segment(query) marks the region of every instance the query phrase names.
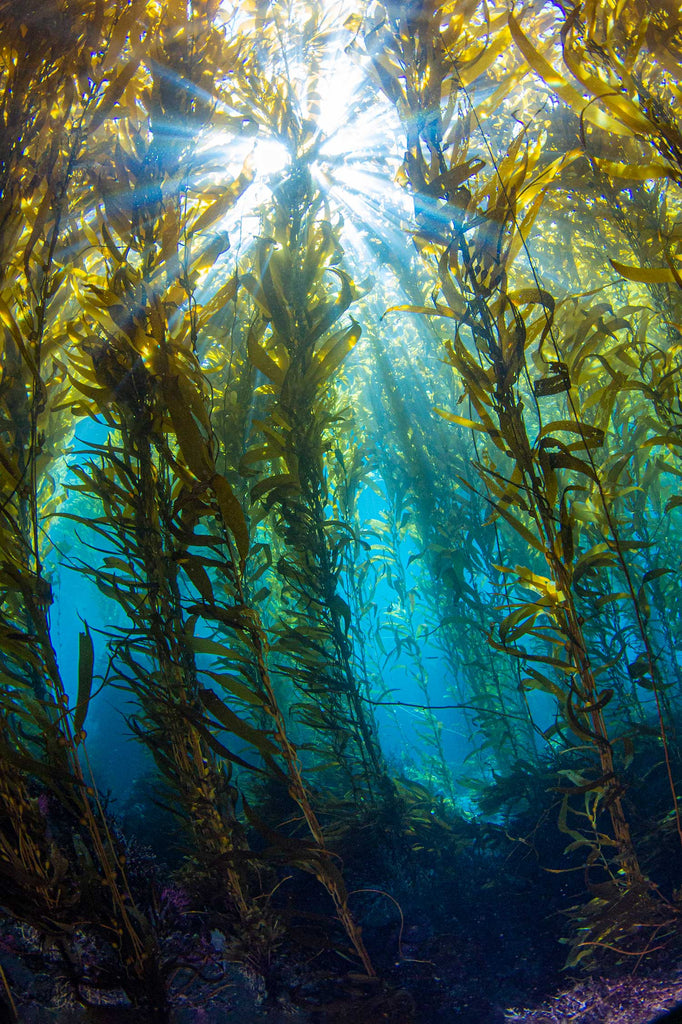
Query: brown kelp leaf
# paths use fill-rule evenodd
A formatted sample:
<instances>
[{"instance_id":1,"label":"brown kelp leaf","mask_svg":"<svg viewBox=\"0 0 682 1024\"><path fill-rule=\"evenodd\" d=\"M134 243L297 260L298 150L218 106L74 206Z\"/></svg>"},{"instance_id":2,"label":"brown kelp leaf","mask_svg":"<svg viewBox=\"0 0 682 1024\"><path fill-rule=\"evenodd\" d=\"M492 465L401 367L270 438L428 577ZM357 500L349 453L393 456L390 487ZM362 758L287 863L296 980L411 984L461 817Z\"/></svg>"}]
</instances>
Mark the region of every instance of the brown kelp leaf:
<instances>
[{"instance_id":1,"label":"brown kelp leaf","mask_svg":"<svg viewBox=\"0 0 682 1024\"><path fill-rule=\"evenodd\" d=\"M92 638L86 622L84 631L79 634L78 692L73 724L76 743L82 731L89 704L92 689L94 658L94 648Z\"/></svg>"},{"instance_id":2,"label":"brown kelp leaf","mask_svg":"<svg viewBox=\"0 0 682 1024\"><path fill-rule=\"evenodd\" d=\"M224 703L212 689L201 687L199 691L199 696L206 710L220 723L221 727L249 744L265 755L277 756L279 752L278 748L262 730L257 729L241 718Z\"/></svg>"},{"instance_id":3,"label":"brown kelp leaf","mask_svg":"<svg viewBox=\"0 0 682 1024\"><path fill-rule=\"evenodd\" d=\"M279 473L259 482L251 490L251 498L254 501L275 489L280 488L290 491L298 491L300 488L300 482L297 477L290 473Z\"/></svg>"},{"instance_id":4,"label":"brown kelp leaf","mask_svg":"<svg viewBox=\"0 0 682 1024\"><path fill-rule=\"evenodd\" d=\"M250 542L249 529L242 508L229 483L222 475L217 473L211 478L210 485L215 494L221 516L225 525L234 536L241 561L245 561L248 555Z\"/></svg>"},{"instance_id":5,"label":"brown kelp leaf","mask_svg":"<svg viewBox=\"0 0 682 1024\"><path fill-rule=\"evenodd\" d=\"M563 431L579 435L584 447L591 449L603 446L605 439L605 431L593 425L576 419L577 420L557 420L544 424L537 437L541 438L553 434L558 431Z\"/></svg>"},{"instance_id":6,"label":"brown kelp leaf","mask_svg":"<svg viewBox=\"0 0 682 1024\"><path fill-rule=\"evenodd\" d=\"M88 127L90 132L94 132L104 121L111 112L116 104L121 98L125 90L135 74L140 64L140 56L131 58L109 83L100 102L93 115Z\"/></svg>"},{"instance_id":7,"label":"brown kelp leaf","mask_svg":"<svg viewBox=\"0 0 682 1024\"><path fill-rule=\"evenodd\" d=\"M147 6L146 0L132 0L117 20L111 31L107 48L102 64L102 71L108 73L117 63L131 29L138 24L144 24L144 13Z\"/></svg>"},{"instance_id":8,"label":"brown kelp leaf","mask_svg":"<svg viewBox=\"0 0 682 1024\"><path fill-rule=\"evenodd\" d=\"M163 395L166 402L181 453L191 472L201 481L208 481L216 473L209 442L202 434L193 415L182 394L177 378L173 377L165 377L162 382Z\"/></svg>"},{"instance_id":9,"label":"brown kelp leaf","mask_svg":"<svg viewBox=\"0 0 682 1024\"><path fill-rule=\"evenodd\" d=\"M555 371L551 374L541 378L536 378L533 382L533 390L536 397L538 398L550 396L564 392L570 391L571 385L570 373L566 364L562 362L554 362L549 365Z\"/></svg>"},{"instance_id":10,"label":"brown kelp leaf","mask_svg":"<svg viewBox=\"0 0 682 1024\"><path fill-rule=\"evenodd\" d=\"M205 674L215 681L221 688L244 702L259 706L263 706L266 701L247 684L243 682L234 675L229 673L222 673L207 670Z\"/></svg>"},{"instance_id":11,"label":"brown kelp leaf","mask_svg":"<svg viewBox=\"0 0 682 1024\"><path fill-rule=\"evenodd\" d=\"M199 559L190 554L186 554L178 558L178 563L182 568L195 588L196 588L204 602L210 604L214 602L214 596L211 581L206 570Z\"/></svg>"}]
</instances>

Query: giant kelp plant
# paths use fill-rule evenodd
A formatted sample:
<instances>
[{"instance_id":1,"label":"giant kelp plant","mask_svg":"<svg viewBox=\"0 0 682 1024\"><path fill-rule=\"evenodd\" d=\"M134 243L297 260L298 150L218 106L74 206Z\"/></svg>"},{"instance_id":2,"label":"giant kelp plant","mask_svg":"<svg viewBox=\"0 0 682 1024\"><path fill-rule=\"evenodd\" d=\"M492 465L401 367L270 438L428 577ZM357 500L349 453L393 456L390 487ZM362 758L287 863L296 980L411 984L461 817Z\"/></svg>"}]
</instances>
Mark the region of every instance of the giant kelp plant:
<instances>
[{"instance_id":1,"label":"giant kelp plant","mask_svg":"<svg viewBox=\"0 0 682 1024\"><path fill-rule=\"evenodd\" d=\"M30 992L41 978L43 1004L91 1019L128 1011L162 1022L184 1012L230 1014L229 986L248 984L307 1019L494 1020L497 1006L549 994L568 945L567 967L615 972L678 955L682 843L680 784L680 341L682 139L679 124L682 18L675 4L578 0L570 3L217 0L0 0L0 716L0 997L7 1020L39 1019ZM137 767L110 766L112 747ZM491 1000L471 1002L483 982Z\"/></svg>"}]
</instances>

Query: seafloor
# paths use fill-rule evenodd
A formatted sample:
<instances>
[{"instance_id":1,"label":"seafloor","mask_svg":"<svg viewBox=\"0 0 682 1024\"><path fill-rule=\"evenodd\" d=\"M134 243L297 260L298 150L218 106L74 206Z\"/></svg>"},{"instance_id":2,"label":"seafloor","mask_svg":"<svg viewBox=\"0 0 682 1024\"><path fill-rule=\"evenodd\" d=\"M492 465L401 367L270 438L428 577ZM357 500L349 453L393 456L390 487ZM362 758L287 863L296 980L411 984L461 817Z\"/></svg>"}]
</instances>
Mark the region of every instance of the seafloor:
<instances>
[{"instance_id":1,"label":"seafloor","mask_svg":"<svg viewBox=\"0 0 682 1024\"><path fill-rule=\"evenodd\" d=\"M682 946L679 839L667 807L666 779L655 746L643 746L631 769L632 817L645 875L658 881L630 903L605 901L605 879L586 867L580 851L566 853L566 838L557 825L551 772L527 780L525 797L498 778L478 800L483 814L467 818L433 796L424 803L430 813L416 814L414 803L364 819L355 812L335 833L334 856L341 862L351 905L379 979L364 976L334 915L328 895L310 872L262 860L260 880L268 896L273 932L256 965L248 939L184 860L180 835L170 812L144 792L110 808L111 824L125 853L133 900L154 923L159 965L167 981L168 1010L148 1016L140 1000L131 1008L117 980L117 956L101 937L75 932L48 937L23 923L0 917L0 1024L77 1024L134 1021L138 1024L449 1024L611 1024L644 1024L682 1002ZM66 827L58 801L44 802L53 834ZM270 803L271 814L287 815L281 795ZM648 802L637 792L646 778Z\"/></svg>"},{"instance_id":2,"label":"seafloor","mask_svg":"<svg viewBox=\"0 0 682 1024\"><path fill-rule=\"evenodd\" d=\"M349 998L332 1005L298 1006L289 998L269 1000L236 969L228 970L221 989L206 1006L198 1005L196 992L184 1007L181 1003L170 1012L168 1024L335 1024L388 1021L394 1024L431 1024L435 1021L477 1024L639 1024L662 1020L670 1024L682 1023L682 963L667 962L646 974L621 973L608 976L593 976L574 981L542 1003L532 1007L496 1005L482 989L475 993L467 979L451 969L451 975L437 978L449 994L450 1006L437 1009L427 1002L418 1003L405 991L394 991L389 999L383 986L377 986L376 994L358 992L356 1002ZM18 1022L22 1024L117 1024L145 1024L138 1011L122 1005L84 1008L75 1006L64 989L60 995L50 977L31 974L10 957L3 956L3 969L13 977ZM0 1024L14 1020L7 1010L0 1010Z\"/></svg>"}]
</instances>

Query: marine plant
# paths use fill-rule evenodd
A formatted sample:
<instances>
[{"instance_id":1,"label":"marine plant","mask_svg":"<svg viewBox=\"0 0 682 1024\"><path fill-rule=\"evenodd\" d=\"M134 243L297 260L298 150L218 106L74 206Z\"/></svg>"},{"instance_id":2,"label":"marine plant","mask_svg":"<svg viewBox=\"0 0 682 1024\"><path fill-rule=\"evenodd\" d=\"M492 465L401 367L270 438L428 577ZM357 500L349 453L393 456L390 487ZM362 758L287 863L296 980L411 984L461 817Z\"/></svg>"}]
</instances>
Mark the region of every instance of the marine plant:
<instances>
[{"instance_id":1,"label":"marine plant","mask_svg":"<svg viewBox=\"0 0 682 1024\"><path fill-rule=\"evenodd\" d=\"M519 807L540 814L536 834L558 819L566 856L550 870L583 872L587 897L570 909L570 966L596 962L597 954L643 955L678 924L674 867L657 886L661 849L678 833L679 581L680 269L679 11L598 0L519 8L470 0L344 5L196 0L180 5L133 0L68 0L22 4L0 0L0 908L55 943L81 1001L98 984L163 1020L174 973L154 884L144 893L89 765L100 689L125 706L127 726L146 748L182 833L182 863L174 877L203 927L219 932L219 952L279 988L287 955L312 976L291 922L312 920L306 876L316 879L337 916L336 939L313 953L330 975L348 960L363 967L341 981L370 1015L388 1004L351 905L356 893L379 893L373 871L420 890L427 868L449 891L448 872L499 827L458 821L460 801L510 830ZM70 666L57 623L61 581L68 573L100 590L79 631L78 661ZM355 139L328 119L341 105L329 87L331 54L353 70L343 117L358 120ZM653 761L645 784L671 792L671 808L648 817L632 774L644 754ZM360 137L367 113L382 124L379 143ZM362 195L350 182L358 168L382 195Z\"/></svg>"},{"instance_id":2,"label":"marine plant","mask_svg":"<svg viewBox=\"0 0 682 1024\"><path fill-rule=\"evenodd\" d=\"M158 948L152 925L133 901L120 850L90 777L83 726L92 682L93 646L88 627L81 635L78 698L71 706L51 636L52 588L46 564L49 551L44 528L55 503L56 482L49 472L71 427L63 401L67 383L57 354L64 325L65 296L70 282L68 218L87 132L97 122L106 91L106 66L115 46L89 4L48 14L38 6L19 12L3 4L3 248L1 256L3 343L0 389L2 406L2 720L1 789L3 909L21 921L27 921L57 943L80 999L80 979L71 958L77 929L92 931L116 953L117 967L111 983L121 985L135 1003L163 1016L166 998ZM121 15L121 5L114 3L107 10L112 25ZM54 822L61 819L66 830L58 832ZM77 74L82 75L82 91L76 90ZM113 969L100 965L104 977Z\"/></svg>"},{"instance_id":3,"label":"marine plant","mask_svg":"<svg viewBox=\"0 0 682 1024\"><path fill-rule=\"evenodd\" d=\"M518 127L503 157L494 159L467 83L476 75L466 32L454 14L441 24L446 12L439 7L386 18L378 27L390 36L394 56L387 65L384 45L377 55L373 30L365 39L383 88L400 107L408 138L404 172L412 192L419 221L416 241L425 257L433 259L436 272L432 306L404 306L397 309L448 318L453 325L445 340L447 358L458 377L469 417L439 409L444 418L483 434L488 442L474 462L491 510L489 521L507 524L528 546L523 564L497 566L513 587L505 590L508 612L489 641L521 662L528 674L521 685L553 694L572 734L593 748L600 774L565 772L574 785L565 787L559 826L574 840L568 849L589 846L588 865L600 860L615 887L614 902L622 903L619 886L645 905L649 889L633 847L605 711L614 691L599 688L598 675L583 626L578 578L602 565L620 569L631 598L643 651L640 657L656 697L664 752L675 799L654 660L632 576L596 451L602 448L610 414L591 422L571 396L574 374L565 356L556 300L542 285L531 261L529 285L510 288L511 269L520 252L530 257L526 241L549 183L579 154L567 152L533 176L540 154L539 142L527 140L528 125ZM468 140L448 124L456 93L478 127L492 165L490 178L482 175L483 163L467 157ZM573 514L574 495L592 491L606 538L579 552L581 524ZM567 822L570 792L584 794L584 811L576 812L587 824L590 836ZM544 399L566 393L567 414L543 411ZM601 831L596 820L603 809L611 820L611 837ZM531 345L537 345L534 363L541 376L531 376L526 356ZM544 558L546 576L528 559L535 552ZM630 325L622 319L613 321L610 331ZM516 24L511 14L507 22L517 42ZM615 860L609 869L608 847L615 848ZM523 637L532 638L530 646L517 643ZM558 679L548 676L549 665Z\"/></svg>"},{"instance_id":4,"label":"marine plant","mask_svg":"<svg viewBox=\"0 0 682 1024\"><path fill-rule=\"evenodd\" d=\"M188 138L171 145L166 135L180 116L186 128L196 119L198 132L206 112L186 83L198 75L203 83L220 32L206 20L211 11L196 5L189 14L168 15L155 42L156 59L167 69L176 63L178 86L170 88L166 75L155 77L147 99L152 135L147 143L131 123L134 142L127 153L119 146L114 164L98 163L96 188L103 196L98 212L102 284L89 283L72 329L86 358L73 356L80 374L73 382L109 431L105 443L89 442L86 461L74 466L72 492L97 499L106 514L91 522L78 513L67 513L72 521L95 529L96 547L106 552L101 568L80 567L124 610L132 626L111 635L114 678L134 693L140 710L130 721L135 732L146 744L179 803L177 809L191 834L191 853L202 869L206 893L217 885L229 904L214 911L233 916L232 952L265 973L279 931L249 864L254 860L236 812L238 793L231 779L232 767L268 773L287 786L312 835L312 846L289 840L290 855L318 876L331 895L343 925L369 973L372 967L348 908L343 882L331 859L274 692L266 662L268 643L257 608L249 603L245 567L250 545L249 529L230 482L217 470L218 450L208 402L208 386L197 353L205 326L236 288L231 279L204 304L196 287L212 241L196 242L237 197L248 179L242 178L209 202L190 203L191 181L177 175ZM123 205L119 188L125 172L130 205ZM249 750L237 753L225 734Z\"/></svg>"},{"instance_id":5,"label":"marine plant","mask_svg":"<svg viewBox=\"0 0 682 1024\"><path fill-rule=\"evenodd\" d=\"M289 166L273 190L271 208L264 211L262 227L248 268L239 273L240 285L250 293L254 304L247 345L248 358L264 382L252 424L259 441L247 450L241 464L250 470L264 463L267 469L251 489L251 501L268 513L278 542L274 556L282 606L275 632L279 674L289 679L296 693L293 704L298 721L307 727L306 743L331 763L359 799L364 788L369 798L389 787L369 706L362 700L363 681L356 678L351 640L351 610L343 589L344 551L354 538L352 525L335 518L332 505L336 458L342 460L338 439L349 413L337 407L331 381L362 333L356 321L342 325L341 319L358 296L358 289L342 265L338 230L327 204L310 171L321 136L313 119L314 97L283 96L276 79L268 88L281 99L273 109L277 133L288 154ZM309 24L310 49L314 51L314 32Z\"/></svg>"}]
</instances>

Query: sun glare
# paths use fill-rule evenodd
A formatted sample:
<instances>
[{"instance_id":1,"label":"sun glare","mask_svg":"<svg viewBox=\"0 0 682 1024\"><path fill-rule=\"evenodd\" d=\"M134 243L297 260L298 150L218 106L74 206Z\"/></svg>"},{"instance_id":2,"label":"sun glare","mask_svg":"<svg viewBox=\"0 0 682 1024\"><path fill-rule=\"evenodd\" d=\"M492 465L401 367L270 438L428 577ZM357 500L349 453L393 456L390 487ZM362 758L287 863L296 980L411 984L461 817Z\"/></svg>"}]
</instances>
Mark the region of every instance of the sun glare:
<instances>
[{"instance_id":1,"label":"sun glare","mask_svg":"<svg viewBox=\"0 0 682 1024\"><path fill-rule=\"evenodd\" d=\"M365 68L351 49L354 34L348 20L352 12L349 3L322 3L312 12L309 3L272 3L270 13L278 24L277 42L260 56L273 88L284 96L299 124L306 125L310 140L305 147L312 177L318 187L342 212L346 225L352 220L356 239L364 231L380 234L385 244L390 242L386 233L400 235L401 218L408 215L409 203L394 181L403 155L394 139L400 138L400 128L395 110L369 80ZM260 123L254 135L254 126L246 123L242 135L224 129L210 129L199 152L210 180L216 183L234 179L245 165L249 166L254 179L219 227L239 236L243 246L260 231L259 210L287 174L293 154L272 125ZM235 34L251 27L256 15L237 14L231 4L223 4L226 31ZM234 114L226 108L221 114Z\"/></svg>"}]
</instances>

